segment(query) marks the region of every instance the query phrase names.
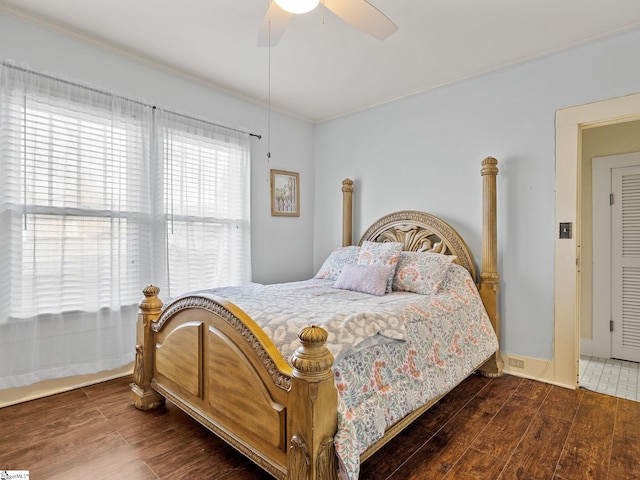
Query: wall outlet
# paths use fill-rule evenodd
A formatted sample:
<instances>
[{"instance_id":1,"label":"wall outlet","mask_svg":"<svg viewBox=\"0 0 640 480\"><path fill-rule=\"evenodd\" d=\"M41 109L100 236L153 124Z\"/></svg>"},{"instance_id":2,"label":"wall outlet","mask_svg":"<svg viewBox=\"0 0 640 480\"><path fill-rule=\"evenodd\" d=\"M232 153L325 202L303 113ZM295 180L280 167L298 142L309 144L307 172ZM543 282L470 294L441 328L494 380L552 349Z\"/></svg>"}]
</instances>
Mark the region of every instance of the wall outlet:
<instances>
[{"instance_id":1,"label":"wall outlet","mask_svg":"<svg viewBox=\"0 0 640 480\"><path fill-rule=\"evenodd\" d=\"M524 368L524 360L515 358L509 358L509 362L508 360L509 365L517 368Z\"/></svg>"}]
</instances>

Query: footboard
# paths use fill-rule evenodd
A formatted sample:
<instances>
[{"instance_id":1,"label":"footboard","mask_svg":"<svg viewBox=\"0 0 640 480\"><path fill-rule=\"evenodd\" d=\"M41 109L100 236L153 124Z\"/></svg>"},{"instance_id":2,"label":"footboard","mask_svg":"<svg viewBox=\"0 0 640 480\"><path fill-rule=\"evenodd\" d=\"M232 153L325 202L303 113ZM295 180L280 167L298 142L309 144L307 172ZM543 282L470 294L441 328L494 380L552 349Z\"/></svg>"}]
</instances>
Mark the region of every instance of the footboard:
<instances>
[{"instance_id":1,"label":"footboard","mask_svg":"<svg viewBox=\"0 0 640 480\"><path fill-rule=\"evenodd\" d=\"M288 364L272 342L254 321L235 305L223 299L194 296L183 297L162 308L158 287L149 286L144 291L145 298L140 302L136 356L132 394L135 406L140 409L156 408L168 399L277 478L288 479L331 479L336 477L333 437L337 428L337 395L331 370L333 358L324 345L328 335L322 328L311 326L299 332L300 346Z\"/></svg>"}]
</instances>

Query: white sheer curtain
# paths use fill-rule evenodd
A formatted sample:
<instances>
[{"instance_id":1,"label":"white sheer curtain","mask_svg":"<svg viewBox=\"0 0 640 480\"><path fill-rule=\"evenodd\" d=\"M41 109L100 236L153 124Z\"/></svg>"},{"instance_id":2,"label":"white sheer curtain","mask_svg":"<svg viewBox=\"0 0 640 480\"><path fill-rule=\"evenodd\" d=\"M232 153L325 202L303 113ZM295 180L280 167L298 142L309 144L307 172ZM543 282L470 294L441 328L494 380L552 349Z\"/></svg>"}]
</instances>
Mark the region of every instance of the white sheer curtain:
<instances>
[{"instance_id":1,"label":"white sheer curtain","mask_svg":"<svg viewBox=\"0 0 640 480\"><path fill-rule=\"evenodd\" d=\"M142 103L0 62L0 251L0 389L31 384L41 380L97 372L126 365L134 358L136 310L143 286L153 283L163 288L164 297L190 289L250 281L249 224L248 210L249 150L247 134L238 133L238 140L204 122L177 120L181 117L158 111ZM219 178L217 169L236 169L235 162L243 166L234 173L244 178ZM228 152L234 159L230 168L222 160ZM235 206L231 210L216 207L226 202ZM230 198L224 190L234 190Z\"/></svg>"},{"instance_id":2,"label":"white sheer curtain","mask_svg":"<svg viewBox=\"0 0 640 480\"><path fill-rule=\"evenodd\" d=\"M164 211L166 215L166 261L168 290L163 295L172 297L191 290L246 283L251 280L250 247L250 146L247 134L223 128L183 115L156 109L155 119L158 157L162 159L164 198Z\"/></svg>"}]
</instances>

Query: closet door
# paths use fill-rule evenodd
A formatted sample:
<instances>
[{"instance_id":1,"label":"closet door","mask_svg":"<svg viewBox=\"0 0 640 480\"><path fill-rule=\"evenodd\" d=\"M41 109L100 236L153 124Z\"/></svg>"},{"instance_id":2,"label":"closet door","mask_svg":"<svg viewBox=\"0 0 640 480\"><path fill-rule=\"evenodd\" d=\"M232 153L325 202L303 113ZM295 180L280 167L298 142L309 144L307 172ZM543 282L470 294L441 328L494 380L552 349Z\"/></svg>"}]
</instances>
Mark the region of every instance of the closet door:
<instances>
[{"instance_id":1,"label":"closet door","mask_svg":"<svg viewBox=\"0 0 640 480\"><path fill-rule=\"evenodd\" d=\"M612 331L612 357L631 361L640 362L640 166L616 168L611 170L611 181L613 197L611 216L611 297Z\"/></svg>"}]
</instances>

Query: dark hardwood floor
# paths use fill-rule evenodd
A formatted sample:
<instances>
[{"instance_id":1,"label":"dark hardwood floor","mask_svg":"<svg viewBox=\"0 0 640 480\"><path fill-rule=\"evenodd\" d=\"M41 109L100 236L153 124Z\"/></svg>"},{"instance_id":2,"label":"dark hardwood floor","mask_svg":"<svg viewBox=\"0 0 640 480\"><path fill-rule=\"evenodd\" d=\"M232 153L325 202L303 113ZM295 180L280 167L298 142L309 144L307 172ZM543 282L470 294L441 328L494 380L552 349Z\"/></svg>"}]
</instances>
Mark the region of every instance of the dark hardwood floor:
<instances>
[{"instance_id":1,"label":"dark hardwood floor","mask_svg":"<svg viewBox=\"0 0 640 480\"><path fill-rule=\"evenodd\" d=\"M397 438L363 464L360 478L368 480L473 479L623 480L640 478L640 403L581 390L573 391L530 380L510 376L494 379L472 376L421 417ZM112 479L144 480L149 479L190 479L265 480L272 478L170 404L156 411L138 412L129 401L128 377L37 400L0 409L0 470L29 470L31 480Z\"/></svg>"}]
</instances>

